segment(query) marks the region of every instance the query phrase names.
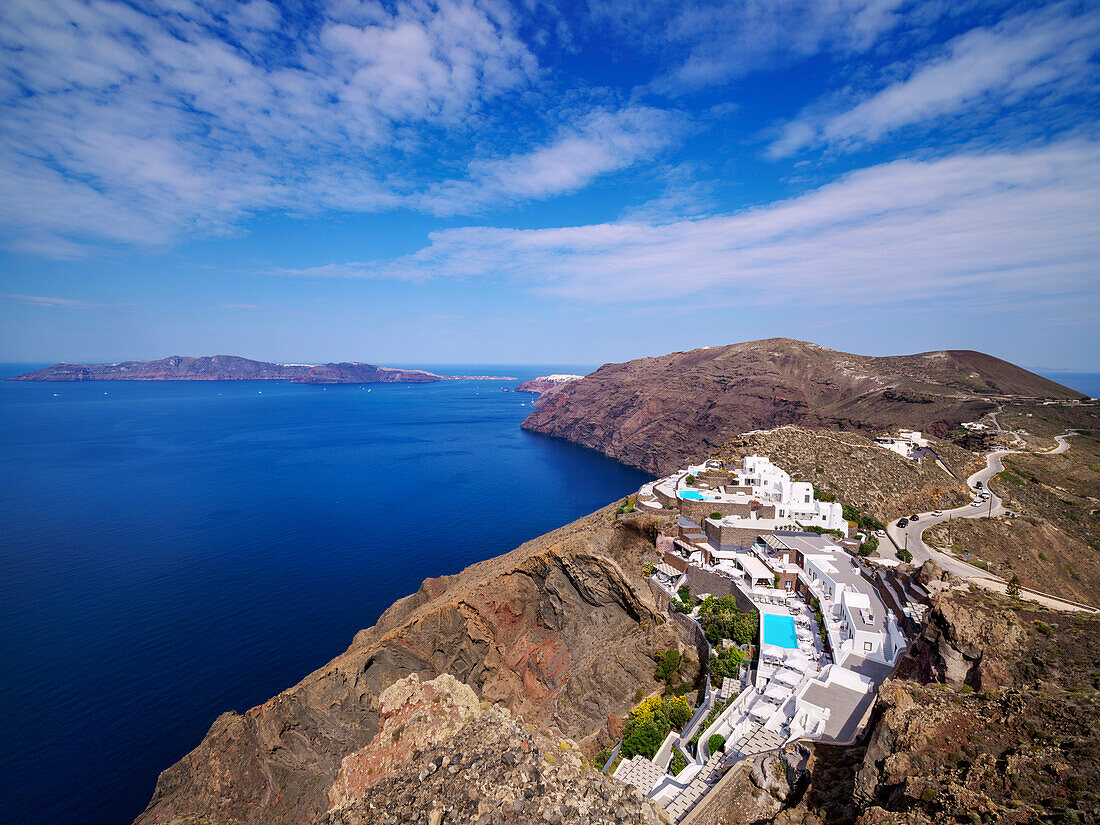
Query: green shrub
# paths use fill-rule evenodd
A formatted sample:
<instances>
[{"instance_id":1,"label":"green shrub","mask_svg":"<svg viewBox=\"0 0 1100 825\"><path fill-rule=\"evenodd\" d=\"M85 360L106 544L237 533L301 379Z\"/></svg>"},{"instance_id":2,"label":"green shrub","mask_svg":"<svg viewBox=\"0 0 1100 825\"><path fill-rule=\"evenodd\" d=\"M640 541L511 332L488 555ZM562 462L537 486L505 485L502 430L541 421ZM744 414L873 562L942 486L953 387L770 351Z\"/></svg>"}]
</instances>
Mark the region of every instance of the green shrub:
<instances>
[{"instance_id":1,"label":"green shrub","mask_svg":"<svg viewBox=\"0 0 1100 825\"><path fill-rule=\"evenodd\" d=\"M723 750L726 742L725 737L719 734L715 734L708 738L708 749L711 754L713 754Z\"/></svg>"},{"instance_id":2,"label":"green shrub","mask_svg":"<svg viewBox=\"0 0 1100 825\"><path fill-rule=\"evenodd\" d=\"M825 502L836 502L836 496L816 489L814 491L814 499Z\"/></svg>"},{"instance_id":3,"label":"green shrub","mask_svg":"<svg viewBox=\"0 0 1100 825\"><path fill-rule=\"evenodd\" d=\"M678 590L678 594L681 600L685 602L690 601L690 586L686 583L680 586Z\"/></svg>"},{"instance_id":4,"label":"green shrub","mask_svg":"<svg viewBox=\"0 0 1100 825\"><path fill-rule=\"evenodd\" d=\"M669 773L675 776L687 767L687 760L677 749L673 751L673 755L668 770Z\"/></svg>"},{"instance_id":5,"label":"green shrub","mask_svg":"<svg viewBox=\"0 0 1100 825\"><path fill-rule=\"evenodd\" d=\"M912 562L913 558L912 553L905 549L899 549L896 553L896 557L903 562L908 564Z\"/></svg>"},{"instance_id":6,"label":"green shrub","mask_svg":"<svg viewBox=\"0 0 1100 825\"><path fill-rule=\"evenodd\" d=\"M670 649L660 657L654 676L659 681L663 681L667 684L671 684L675 675L678 670L681 663L681 653L676 649Z\"/></svg>"},{"instance_id":7,"label":"green shrub","mask_svg":"<svg viewBox=\"0 0 1100 825\"><path fill-rule=\"evenodd\" d=\"M712 678L720 679L737 676L744 658L744 653L735 646L722 649L718 649L716 653L712 653L709 662L709 670Z\"/></svg>"},{"instance_id":8,"label":"green shrub","mask_svg":"<svg viewBox=\"0 0 1100 825\"><path fill-rule=\"evenodd\" d=\"M696 482L696 476L692 474L688 474L684 480L686 484L690 485L694 485Z\"/></svg>"},{"instance_id":9,"label":"green shrub","mask_svg":"<svg viewBox=\"0 0 1100 825\"><path fill-rule=\"evenodd\" d=\"M604 747L595 755L594 764L598 770L603 768L610 758L613 751L613 749L609 747Z\"/></svg>"},{"instance_id":10,"label":"green shrub","mask_svg":"<svg viewBox=\"0 0 1100 825\"><path fill-rule=\"evenodd\" d=\"M652 723L645 724L636 726L624 740L620 753L625 759L629 759L636 755L640 755L652 760L668 732L663 733Z\"/></svg>"},{"instance_id":11,"label":"green shrub","mask_svg":"<svg viewBox=\"0 0 1100 825\"><path fill-rule=\"evenodd\" d=\"M1010 598L1019 599L1021 594L1021 584L1018 575L1014 574L1007 585L1007 594Z\"/></svg>"},{"instance_id":12,"label":"green shrub","mask_svg":"<svg viewBox=\"0 0 1100 825\"><path fill-rule=\"evenodd\" d=\"M665 705L671 726L680 730L690 721L693 715L692 708L684 696L680 695L665 700Z\"/></svg>"}]
</instances>

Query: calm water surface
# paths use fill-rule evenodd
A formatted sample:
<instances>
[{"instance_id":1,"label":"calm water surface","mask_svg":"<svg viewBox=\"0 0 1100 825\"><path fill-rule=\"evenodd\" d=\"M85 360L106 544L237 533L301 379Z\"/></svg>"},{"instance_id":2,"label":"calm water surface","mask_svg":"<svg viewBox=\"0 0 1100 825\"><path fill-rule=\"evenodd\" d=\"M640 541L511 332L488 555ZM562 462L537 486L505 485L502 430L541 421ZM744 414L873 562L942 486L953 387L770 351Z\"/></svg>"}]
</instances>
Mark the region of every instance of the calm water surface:
<instances>
[{"instance_id":1,"label":"calm water surface","mask_svg":"<svg viewBox=\"0 0 1100 825\"><path fill-rule=\"evenodd\" d=\"M414 591L423 578L456 571L577 518L637 488L650 477L591 452L518 429L535 396L500 392L501 384L463 380L429 385L310 386L266 383L0 383L0 712L6 746L0 753L0 819L23 823L126 823L143 810L159 773L196 745L219 712L257 705L337 655L395 599ZM535 373L577 371L577 367L480 367L448 370L532 377ZM27 367L7 364L0 376L19 374Z\"/></svg>"}]
</instances>

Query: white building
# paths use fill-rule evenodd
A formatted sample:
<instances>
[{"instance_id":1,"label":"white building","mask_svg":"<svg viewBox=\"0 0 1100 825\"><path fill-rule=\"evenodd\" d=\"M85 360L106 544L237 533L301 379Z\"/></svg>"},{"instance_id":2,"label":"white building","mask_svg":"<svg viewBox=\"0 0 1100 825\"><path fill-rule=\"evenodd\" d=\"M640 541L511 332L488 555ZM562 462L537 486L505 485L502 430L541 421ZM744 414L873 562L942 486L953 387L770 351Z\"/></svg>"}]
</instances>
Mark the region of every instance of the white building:
<instances>
[{"instance_id":1,"label":"white building","mask_svg":"<svg viewBox=\"0 0 1100 825\"><path fill-rule=\"evenodd\" d=\"M913 458L915 450L928 447L930 443L928 439L924 438L921 431L900 430L898 437L880 437L875 439L876 444L897 453L906 458Z\"/></svg>"}]
</instances>

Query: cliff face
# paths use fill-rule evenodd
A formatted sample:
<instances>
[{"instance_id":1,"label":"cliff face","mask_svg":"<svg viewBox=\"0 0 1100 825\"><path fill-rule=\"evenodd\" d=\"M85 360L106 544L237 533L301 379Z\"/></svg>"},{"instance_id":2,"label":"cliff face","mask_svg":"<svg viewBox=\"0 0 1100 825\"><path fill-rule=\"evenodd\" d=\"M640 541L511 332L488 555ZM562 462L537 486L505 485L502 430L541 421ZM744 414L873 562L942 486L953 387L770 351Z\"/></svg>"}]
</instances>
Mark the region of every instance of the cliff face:
<instances>
[{"instance_id":1,"label":"cliff face","mask_svg":"<svg viewBox=\"0 0 1100 825\"><path fill-rule=\"evenodd\" d=\"M640 523L614 527L606 510L541 537L504 556L477 564L454 576L427 580L417 593L394 604L371 629L360 632L348 651L292 688L244 714L224 713L195 750L161 775L152 802L136 822L298 823L311 821L330 808L330 795L347 757L368 746L379 726L378 695L395 681L413 673L428 680L446 672L472 687L483 700L500 704L545 728L578 739L596 736L608 723L610 714L623 715L637 687L653 687L654 652L677 645L672 625L660 623L640 574L640 558L652 552L652 543Z\"/></svg>"},{"instance_id":2,"label":"cliff face","mask_svg":"<svg viewBox=\"0 0 1100 825\"><path fill-rule=\"evenodd\" d=\"M659 475L671 471L685 461L707 454L730 437L743 432L789 424L838 429L882 430L901 427L941 432L993 409L992 396L1082 398L1081 394L989 355L968 351L949 351L881 358L853 355L790 339L771 339L606 365L580 380L569 382L541 399L538 409L525 420L524 428L568 439Z\"/></svg>"},{"instance_id":3,"label":"cliff face","mask_svg":"<svg viewBox=\"0 0 1100 825\"><path fill-rule=\"evenodd\" d=\"M283 380L292 382L322 384L357 383L428 383L467 376L442 376L422 370L391 368L356 362L331 363L318 365L288 365L257 361L235 356L216 355L204 357L173 356L152 361L134 361L97 365L61 363L7 380L30 381L160 381L189 380L218 381L245 380Z\"/></svg>"}]
</instances>

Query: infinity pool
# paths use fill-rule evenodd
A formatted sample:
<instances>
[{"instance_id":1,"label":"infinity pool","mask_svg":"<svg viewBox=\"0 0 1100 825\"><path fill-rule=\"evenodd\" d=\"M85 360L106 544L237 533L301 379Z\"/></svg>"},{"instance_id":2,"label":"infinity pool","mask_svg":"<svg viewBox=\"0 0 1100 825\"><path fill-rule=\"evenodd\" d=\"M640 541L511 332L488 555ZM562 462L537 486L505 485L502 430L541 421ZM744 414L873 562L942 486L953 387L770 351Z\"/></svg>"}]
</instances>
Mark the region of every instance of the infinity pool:
<instances>
[{"instance_id":1,"label":"infinity pool","mask_svg":"<svg viewBox=\"0 0 1100 825\"><path fill-rule=\"evenodd\" d=\"M798 645L795 624L793 617L776 614L763 614L762 640L764 644L769 644L788 649L797 649Z\"/></svg>"},{"instance_id":2,"label":"infinity pool","mask_svg":"<svg viewBox=\"0 0 1100 825\"><path fill-rule=\"evenodd\" d=\"M690 490L688 491L680 491L679 495L680 499L696 501L711 500L699 491Z\"/></svg>"}]
</instances>

